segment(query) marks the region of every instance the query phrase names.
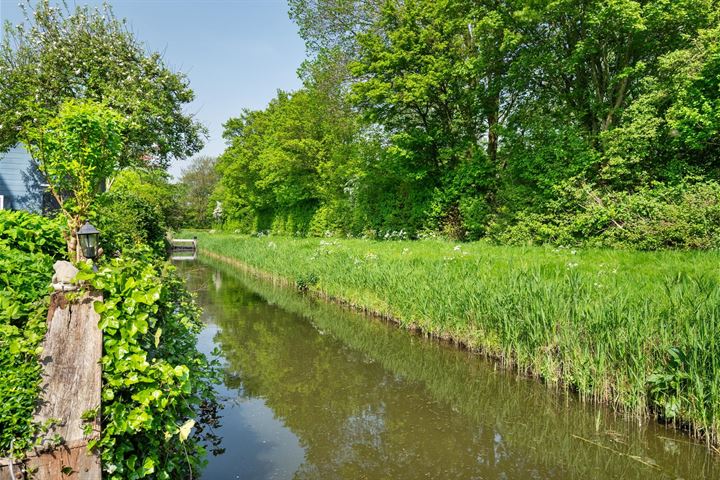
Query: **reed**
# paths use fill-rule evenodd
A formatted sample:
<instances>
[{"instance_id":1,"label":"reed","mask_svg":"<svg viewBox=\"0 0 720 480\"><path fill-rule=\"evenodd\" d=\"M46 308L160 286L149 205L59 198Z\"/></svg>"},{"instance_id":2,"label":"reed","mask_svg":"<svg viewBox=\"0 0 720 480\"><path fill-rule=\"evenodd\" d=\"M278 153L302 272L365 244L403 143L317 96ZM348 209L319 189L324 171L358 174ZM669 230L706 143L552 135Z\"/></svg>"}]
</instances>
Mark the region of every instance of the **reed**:
<instances>
[{"instance_id":1,"label":"reed","mask_svg":"<svg viewBox=\"0 0 720 480\"><path fill-rule=\"evenodd\" d=\"M705 438L709 445L717 445L720 409L720 255L716 252L642 252L542 247L502 247L479 242L459 245L437 240L378 242L366 240L306 239L275 237L256 237L198 232L200 249L234 259L263 271L295 281L297 285L393 318L406 328L419 328L428 335L452 339L507 365L574 391L583 399L605 403L637 417L657 415Z\"/></svg>"}]
</instances>

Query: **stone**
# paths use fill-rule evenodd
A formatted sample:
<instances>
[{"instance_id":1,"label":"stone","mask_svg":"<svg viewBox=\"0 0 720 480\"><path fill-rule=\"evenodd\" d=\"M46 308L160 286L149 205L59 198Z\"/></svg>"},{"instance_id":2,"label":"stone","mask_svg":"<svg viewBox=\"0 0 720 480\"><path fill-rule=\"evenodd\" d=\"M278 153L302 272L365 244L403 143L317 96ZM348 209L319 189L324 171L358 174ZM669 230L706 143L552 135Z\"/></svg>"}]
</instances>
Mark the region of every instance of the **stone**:
<instances>
[{"instance_id":1,"label":"stone","mask_svg":"<svg viewBox=\"0 0 720 480\"><path fill-rule=\"evenodd\" d=\"M52 280L53 286L56 291L65 291L77 289L77 285L73 284L73 280L79 271L72 263L65 261L57 261L54 265L55 274L53 276Z\"/></svg>"}]
</instances>

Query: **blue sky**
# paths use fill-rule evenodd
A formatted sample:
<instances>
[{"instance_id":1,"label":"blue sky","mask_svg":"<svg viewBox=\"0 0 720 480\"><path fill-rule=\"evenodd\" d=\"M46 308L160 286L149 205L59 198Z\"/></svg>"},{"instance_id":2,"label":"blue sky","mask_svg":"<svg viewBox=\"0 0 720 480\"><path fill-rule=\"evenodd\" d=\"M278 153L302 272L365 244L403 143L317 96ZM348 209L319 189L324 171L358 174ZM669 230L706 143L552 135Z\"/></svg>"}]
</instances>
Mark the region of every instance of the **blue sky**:
<instances>
[{"instance_id":1,"label":"blue sky","mask_svg":"<svg viewBox=\"0 0 720 480\"><path fill-rule=\"evenodd\" d=\"M286 0L113 0L106 2L112 5L117 17L126 18L133 33L152 50L163 52L166 63L173 69L186 73L196 94L196 101L187 108L210 130L210 137L200 154L219 155L224 149L221 125L229 118L238 115L243 108L262 108L275 96L277 89L292 90L301 86L295 72L305 57L304 43L297 33L297 26L288 18ZM0 19L17 23L23 18L18 3L22 0L0 0ZM187 165L188 161L175 163L170 170L175 176ZM103 1L87 0L74 2L69 0L68 5L83 4L100 5Z\"/></svg>"}]
</instances>

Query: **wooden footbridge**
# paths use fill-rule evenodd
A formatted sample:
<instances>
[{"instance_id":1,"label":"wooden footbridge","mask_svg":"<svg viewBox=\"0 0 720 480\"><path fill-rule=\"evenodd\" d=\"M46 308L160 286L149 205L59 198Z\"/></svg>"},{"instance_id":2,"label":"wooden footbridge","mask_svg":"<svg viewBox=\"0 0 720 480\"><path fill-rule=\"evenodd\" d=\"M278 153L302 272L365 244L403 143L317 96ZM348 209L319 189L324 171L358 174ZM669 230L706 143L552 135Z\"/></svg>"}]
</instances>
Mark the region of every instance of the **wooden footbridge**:
<instances>
[{"instance_id":1,"label":"wooden footbridge","mask_svg":"<svg viewBox=\"0 0 720 480\"><path fill-rule=\"evenodd\" d=\"M195 260L197 257L197 238L190 239L170 239L171 247L171 260L177 261L178 260Z\"/></svg>"}]
</instances>

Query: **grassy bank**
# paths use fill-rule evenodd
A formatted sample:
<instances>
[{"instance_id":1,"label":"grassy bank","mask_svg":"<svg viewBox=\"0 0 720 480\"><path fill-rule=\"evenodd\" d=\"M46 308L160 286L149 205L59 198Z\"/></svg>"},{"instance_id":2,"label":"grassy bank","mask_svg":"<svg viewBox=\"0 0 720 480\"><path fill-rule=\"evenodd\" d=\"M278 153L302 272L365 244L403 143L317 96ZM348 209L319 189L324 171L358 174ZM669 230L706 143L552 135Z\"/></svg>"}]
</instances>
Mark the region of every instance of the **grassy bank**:
<instances>
[{"instance_id":1,"label":"grassy bank","mask_svg":"<svg viewBox=\"0 0 720 480\"><path fill-rule=\"evenodd\" d=\"M655 412L669 420L691 425L694 433L717 445L720 408L720 274L718 253L642 253L618 251L496 247L480 243L459 245L438 241L378 242L359 240L260 238L223 234L197 233L203 250L244 262L252 267L295 281L298 286L310 288L394 318L407 328L419 328L431 335L453 339L554 384L574 387L583 398L606 402L640 417Z\"/></svg>"}]
</instances>

